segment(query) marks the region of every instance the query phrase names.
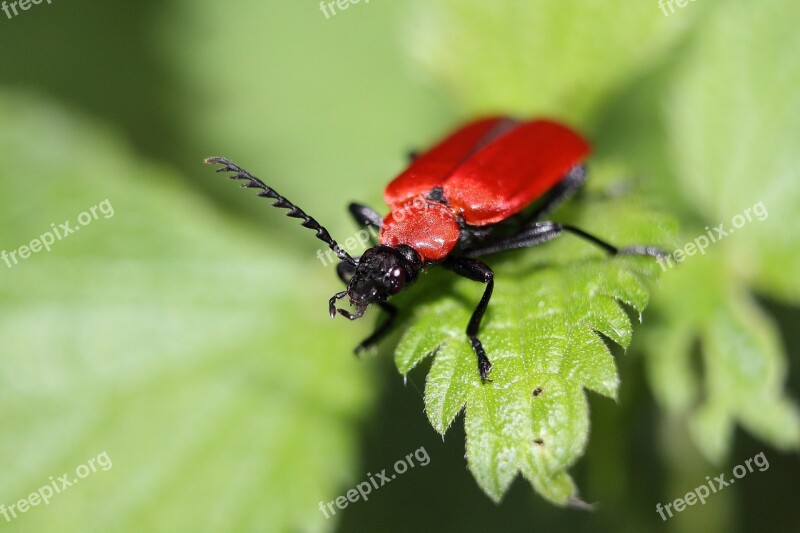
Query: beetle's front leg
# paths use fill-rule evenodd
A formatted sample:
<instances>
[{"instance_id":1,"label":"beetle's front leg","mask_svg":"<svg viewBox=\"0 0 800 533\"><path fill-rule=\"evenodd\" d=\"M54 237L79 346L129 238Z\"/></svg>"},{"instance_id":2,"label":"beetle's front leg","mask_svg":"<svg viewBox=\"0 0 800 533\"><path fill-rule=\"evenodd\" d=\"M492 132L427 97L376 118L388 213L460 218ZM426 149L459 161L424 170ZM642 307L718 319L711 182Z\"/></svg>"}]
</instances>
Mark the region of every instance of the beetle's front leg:
<instances>
[{"instance_id":1,"label":"beetle's front leg","mask_svg":"<svg viewBox=\"0 0 800 533\"><path fill-rule=\"evenodd\" d=\"M387 320L377 327L374 332L361 342L354 350L356 355L375 344L389 332L394 323L397 313L397 308L387 302L379 302L378 306L388 314ZM335 305L335 301L344 297L347 295L347 291L343 291L332 297L329 303L330 314L334 318L337 312L348 319L352 320L360 318L361 314L354 315L344 310L336 310ZM338 277L347 285L350 279L355 272L355 267L346 262L342 262L338 264L336 269Z\"/></svg>"},{"instance_id":2,"label":"beetle's front leg","mask_svg":"<svg viewBox=\"0 0 800 533\"><path fill-rule=\"evenodd\" d=\"M356 267L346 262L341 262L337 264L336 271L337 275L342 282L346 285L348 285L350 279L353 275L355 273Z\"/></svg>"},{"instance_id":3,"label":"beetle's front leg","mask_svg":"<svg viewBox=\"0 0 800 533\"><path fill-rule=\"evenodd\" d=\"M484 263L476 259L465 257L452 257L446 259L441 265L446 268L463 277L486 284L483 296L473 312L467 327L466 332L478 361L478 371L483 382L490 381L487 376L492 369L492 365L486 354L481 341L477 336L482 319L492 295L494 283L493 279L494 275L492 270Z\"/></svg>"},{"instance_id":4,"label":"beetle's front leg","mask_svg":"<svg viewBox=\"0 0 800 533\"><path fill-rule=\"evenodd\" d=\"M336 265L336 273L339 278L346 286L349 284L349 280L355 272L356 267L344 261L341 262ZM348 295L346 290L338 293L329 299L329 313L331 318L335 318L337 313L336 302Z\"/></svg>"},{"instance_id":5,"label":"beetle's front leg","mask_svg":"<svg viewBox=\"0 0 800 533\"><path fill-rule=\"evenodd\" d=\"M368 234L362 242L366 245L368 241L373 246L377 244L378 238L382 225L383 220L380 214L368 206L356 203L352 203L347 207L356 224L363 228L358 233L365 230Z\"/></svg>"},{"instance_id":6,"label":"beetle's front leg","mask_svg":"<svg viewBox=\"0 0 800 533\"><path fill-rule=\"evenodd\" d=\"M395 321L397 313L397 308L393 305L386 302L379 302L378 306L388 314L388 318L374 330L374 332L361 342L354 350L355 354L358 355L361 351L370 347L377 343L380 340L390 331Z\"/></svg>"},{"instance_id":7,"label":"beetle's front leg","mask_svg":"<svg viewBox=\"0 0 800 533\"><path fill-rule=\"evenodd\" d=\"M381 215L371 208L361 204L355 203L351 203L348 207L349 212L358 225L367 227L371 227L380 231L382 224L382 219Z\"/></svg>"}]
</instances>

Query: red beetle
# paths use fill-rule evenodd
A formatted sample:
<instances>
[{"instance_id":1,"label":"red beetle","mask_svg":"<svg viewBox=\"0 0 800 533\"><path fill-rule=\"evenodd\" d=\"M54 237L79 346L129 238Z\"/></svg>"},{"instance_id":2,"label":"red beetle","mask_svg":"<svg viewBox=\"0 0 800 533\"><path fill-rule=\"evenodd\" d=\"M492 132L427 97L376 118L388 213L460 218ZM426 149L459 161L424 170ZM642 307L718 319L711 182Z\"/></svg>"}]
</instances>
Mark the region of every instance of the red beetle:
<instances>
[{"instance_id":1,"label":"red beetle","mask_svg":"<svg viewBox=\"0 0 800 533\"><path fill-rule=\"evenodd\" d=\"M324 227L260 180L225 158L208 158L205 163L222 165L217 172L232 172L231 179L245 180L243 187L260 189L259 196L275 199L273 206L289 209L288 216L298 218L332 249L341 260L336 271L348 288L329 299L329 311L332 318L338 313L351 320L361 318L369 304L375 303L388 313L389 318L355 349L356 353L378 341L391 327L398 310L386 300L412 284L424 268L437 263L461 276L487 285L466 329L466 333L478 360L478 373L485 382L492 366L477 335L481 321L493 292L493 271L476 257L508 250L539 245L567 232L587 240L613 254L634 254L658 257L666 254L658 248L638 245L620 249L577 228L543 219L556 205L568 198L585 182L586 172L583 162L590 150L588 142L566 126L547 120L519 121L503 117L491 117L472 122L459 129L425 153L413 158L411 165L387 186L384 197L391 210L385 218L364 205L352 204L348 207L358 224L380 228L380 243L355 259L341 248ZM336 302L347 295L355 313L336 307Z\"/></svg>"}]
</instances>

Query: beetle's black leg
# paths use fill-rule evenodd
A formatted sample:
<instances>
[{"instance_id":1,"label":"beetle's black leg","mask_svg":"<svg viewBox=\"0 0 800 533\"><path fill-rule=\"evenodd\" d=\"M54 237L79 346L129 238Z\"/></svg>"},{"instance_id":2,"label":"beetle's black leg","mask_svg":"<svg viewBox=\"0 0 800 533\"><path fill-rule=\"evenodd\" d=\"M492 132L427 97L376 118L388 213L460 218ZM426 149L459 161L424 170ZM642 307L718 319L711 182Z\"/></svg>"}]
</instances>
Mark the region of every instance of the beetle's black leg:
<instances>
[{"instance_id":1,"label":"beetle's black leg","mask_svg":"<svg viewBox=\"0 0 800 533\"><path fill-rule=\"evenodd\" d=\"M518 237L531 228L538 225L541 218L575 195L586 182L587 171L585 165L580 164L575 166L564 176L560 182L548 191L534 207L532 211L519 213L514 215L497 225L498 231L494 231L490 228L482 227L469 227L469 234L475 242L474 247L482 247L495 248L494 243L509 240L518 241ZM534 228L534 233L538 234L539 230ZM470 252L466 254L475 256Z\"/></svg>"},{"instance_id":2,"label":"beetle's black leg","mask_svg":"<svg viewBox=\"0 0 800 533\"><path fill-rule=\"evenodd\" d=\"M351 215L359 226L363 226L369 233L368 238L372 246L376 245L379 232L382 226L382 219L381 215L369 207L355 203L351 203L348 207Z\"/></svg>"},{"instance_id":3,"label":"beetle's black leg","mask_svg":"<svg viewBox=\"0 0 800 533\"><path fill-rule=\"evenodd\" d=\"M355 272L356 268L348 263L344 262L337 263L336 271L338 276L342 282L346 285L348 284L350 279Z\"/></svg>"},{"instance_id":4,"label":"beetle's black leg","mask_svg":"<svg viewBox=\"0 0 800 533\"><path fill-rule=\"evenodd\" d=\"M375 331L360 343L354 350L357 356L363 350L368 348L376 343L389 332L395 320L397 313L397 308L393 305L386 302L379 302L377 305L383 309L388 315L387 320L377 327ZM330 299L329 306L331 316L335 316L336 312L349 319L353 320L361 316L361 314L352 314L345 310L337 310L335 307L335 300L345 297L348 291L343 291ZM347 285L356 268L345 262L341 262L336 266L337 274L342 281Z\"/></svg>"},{"instance_id":5,"label":"beetle's black leg","mask_svg":"<svg viewBox=\"0 0 800 533\"><path fill-rule=\"evenodd\" d=\"M350 279L355 272L356 267L346 262L343 261L337 264L336 269L337 274L341 281L346 285L348 285ZM336 301L348 295L346 290L338 293L329 299L329 313L331 318L335 318L337 313L337 309L335 305Z\"/></svg>"},{"instance_id":6,"label":"beetle's black leg","mask_svg":"<svg viewBox=\"0 0 800 533\"><path fill-rule=\"evenodd\" d=\"M518 234L463 252L469 257L478 257L482 256L514 249L532 247L544 243L553 239L560 235L562 231L560 225L550 222L540 222L529 225Z\"/></svg>"},{"instance_id":7,"label":"beetle's black leg","mask_svg":"<svg viewBox=\"0 0 800 533\"><path fill-rule=\"evenodd\" d=\"M644 245L633 245L622 248L615 247L607 242L576 227L568 225L560 225L563 231L566 231L584 239L602 248L612 255L638 255L656 257L656 258L665 257L669 255L666 251L654 246Z\"/></svg>"},{"instance_id":8,"label":"beetle's black leg","mask_svg":"<svg viewBox=\"0 0 800 533\"><path fill-rule=\"evenodd\" d=\"M377 229L380 229L382 225L382 219L381 215L371 208L367 206L356 203L350 203L348 209L354 219L358 225L363 226L373 227Z\"/></svg>"},{"instance_id":9,"label":"beetle's black leg","mask_svg":"<svg viewBox=\"0 0 800 533\"><path fill-rule=\"evenodd\" d=\"M522 227L534 222L557 207L562 203L572 197L586 182L587 171L585 165L581 164L573 167L564 177L561 181L547 192L540 203L531 213L527 214L522 224Z\"/></svg>"},{"instance_id":10,"label":"beetle's black leg","mask_svg":"<svg viewBox=\"0 0 800 533\"><path fill-rule=\"evenodd\" d=\"M357 356L361 351L370 347L383 338L391 329L395 321L397 313L397 308L393 305L387 302L379 302L377 305L387 313L388 317L381 325L377 327L375 331L360 343L354 351Z\"/></svg>"},{"instance_id":11,"label":"beetle's black leg","mask_svg":"<svg viewBox=\"0 0 800 533\"><path fill-rule=\"evenodd\" d=\"M331 318L335 318L337 313L336 301L343 298L348 294L346 290L338 293L331 297L329 301L329 313Z\"/></svg>"},{"instance_id":12,"label":"beetle's black leg","mask_svg":"<svg viewBox=\"0 0 800 533\"><path fill-rule=\"evenodd\" d=\"M493 279L494 275L492 270L485 264L479 260L467 257L450 257L443 262L442 266L463 277L487 284L480 301L473 312L467 327L466 332L478 361L478 371L483 382L490 381L487 376L492 369L492 365L486 354L482 344L477 336L482 319L492 295L494 283Z\"/></svg>"},{"instance_id":13,"label":"beetle's black leg","mask_svg":"<svg viewBox=\"0 0 800 533\"><path fill-rule=\"evenodd\" d=\"M669 254L658 248L651 246L635 245L623 248L619 248L576 227L548 221L542 221L533 224L522 230L519 234L482 247L466 251L465 256L474 257L515 249L535 246L556 238L565 232L571 233L603 249L611 255L643 255L655 257L664 257Z\"/></svg>"}]
</instances>

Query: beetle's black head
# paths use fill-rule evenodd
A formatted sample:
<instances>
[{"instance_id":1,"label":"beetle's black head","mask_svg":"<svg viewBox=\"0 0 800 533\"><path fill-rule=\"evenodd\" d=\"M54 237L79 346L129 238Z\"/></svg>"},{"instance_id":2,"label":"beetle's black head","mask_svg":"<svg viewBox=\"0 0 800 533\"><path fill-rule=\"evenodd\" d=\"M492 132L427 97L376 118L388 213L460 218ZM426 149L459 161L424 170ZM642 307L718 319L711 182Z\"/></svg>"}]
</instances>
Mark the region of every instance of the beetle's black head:
<instances>
[{"instance_id":1,"label":"beetle's black head","mask_svg":"<svg viewBox=\"0 0 800 533\"><path fill-rule=\"evenodd\" d=\"M366 250L359 260L354 273L348 283L346 291L336 296L341 297L347 296L351 304L356 310L355 314L339 309L339 313L351 319L356 319L361 317L369 304L386 301L389 297L400 292L415 281L422 265L419 254L409 246L401 245L395 248L381 245ZM333 304L336 297L331 300L331 314L336 313Z\"/></svg>"}]
</instances>

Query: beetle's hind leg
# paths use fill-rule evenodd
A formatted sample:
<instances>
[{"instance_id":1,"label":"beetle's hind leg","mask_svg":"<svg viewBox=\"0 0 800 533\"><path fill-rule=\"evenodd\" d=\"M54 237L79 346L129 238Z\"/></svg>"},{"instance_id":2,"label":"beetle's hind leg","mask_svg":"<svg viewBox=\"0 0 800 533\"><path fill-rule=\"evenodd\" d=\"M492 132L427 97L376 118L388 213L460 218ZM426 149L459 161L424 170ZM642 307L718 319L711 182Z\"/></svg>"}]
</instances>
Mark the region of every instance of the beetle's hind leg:
<instances>
[{"instance_id":1,"label":"beetle's hind leg","mask_svg":"<svg viewBox=\"0 0 800 533\"><path fill-rule=\"evenodd\" d=\"M670 256L667 252L655 246L647 245L633 245L621 248L614 246L603 240L576 227L568 225L559 225L563 231L571 233L600 247L607 251L611 255L635 255L655 257L660 259Z\"/></svg>"},{"instance_id":2,"label":"beetle's hind leg","mask_svg":"<svg viewBox=\"0 0 800 533\"><path fill-rule=\"evenodd\" d=\"M469 227L469 231L461 231L465 246L461 248L465 255L475 257L484 253L475 250L491 249L501 251L502 244L507 242L512 245L508 249L532 246L553 238L537 239L542 232L541 225L553 223L539 220L544 216L575 195L585 183L587 174L586 165L580 164L573 167L562 179L559 183L550 189L534 207L533 211L518 213L491 227ZM531 240L530 244L519 245L513 244L526 240Z\"/></svg>"},{"instance_id":3,"label":"beetle's hind leg","mask_svg":"<svg viewBox=\"0 0 800 533\"><path fill-rule=\"evenodd\" d=\"M611 255L641 255L659 258L668 257L668 253L654 246L635 245L619 248L605 241L574 226L547 221L541 221L530 225L515 235L484 246L466 251L465 256L476 257L516 249L531 247L547 242L561 235L565 232L570 233L601 248Z\"/></svg>"},{"instance_id":4,"label":"beetle's hind leg","mask_svg":"<svg viewBox=\"0 0 800 533\"><path fill-rule=\"evenodd\" d=\"M564 202L571 198L582 188L586 181L587 175L587 168L583 163L575 166L563 177L561 181L547 192L540 203L533 211L526 215L522 222L520 227L524 227L533 223L552 211Z\"/></svg>"}]
</instances>

